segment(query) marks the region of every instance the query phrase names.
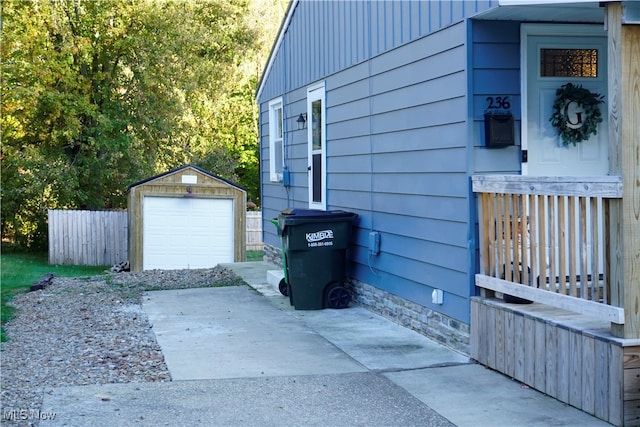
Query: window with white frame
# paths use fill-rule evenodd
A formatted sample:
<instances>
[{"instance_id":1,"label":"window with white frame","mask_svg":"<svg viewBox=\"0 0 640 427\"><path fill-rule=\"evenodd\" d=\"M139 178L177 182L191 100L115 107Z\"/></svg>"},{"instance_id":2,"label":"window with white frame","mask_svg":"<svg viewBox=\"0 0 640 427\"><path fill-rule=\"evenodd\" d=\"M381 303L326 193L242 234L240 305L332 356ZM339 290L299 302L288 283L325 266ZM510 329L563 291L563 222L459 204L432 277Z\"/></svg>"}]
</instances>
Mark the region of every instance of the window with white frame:
<instances>
[{"instance_id":1,"label":"window with white frame","mask_svg":"<svg viewBox=\"0 0 640 427\"><path fill-rule=\"evenodd\" d=\"M283 109L282 102L282 98L278 98L269 102L269 161L270 181L275 182L281 182L283 175L284 153Z\"/></svg>"}]
</instances>

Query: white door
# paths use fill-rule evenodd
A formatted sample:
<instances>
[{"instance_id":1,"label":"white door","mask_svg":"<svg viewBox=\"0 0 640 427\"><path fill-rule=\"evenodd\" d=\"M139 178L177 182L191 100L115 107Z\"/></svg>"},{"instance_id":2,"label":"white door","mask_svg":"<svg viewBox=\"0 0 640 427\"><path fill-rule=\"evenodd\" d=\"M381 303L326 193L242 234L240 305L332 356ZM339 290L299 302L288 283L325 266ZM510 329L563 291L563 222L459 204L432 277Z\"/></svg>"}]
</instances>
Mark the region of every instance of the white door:
<instances>
[{"instance_id":1,"label":"white door","mask_svg":"<svg viewBox=\"0 0 640 427\"><path fill-rule=\"evenodd\" d=\"M145 196L143 200L143 269L176 269L211 268L222 262L234 262L234 238L233 199L213 199L170 197L159 197Z\"/></svg>"},{"instance_id":2,"label":"white door","mask_svg":"<svg viewBox=\"0 0 640 427\"><path fill-rule=\"evenodd\" d=\"M308 88L307 95L307 111L308 123L307 127L308 155L308 178L309 200L309 208L324 210L326 209L326 152L325 99L325 88L323 84Z\"/></svg>"},{"instance_id":3,"label":"white door","mask_svg":"<svg viewBox=\"0 0 640 427\"><path fill-rule=\"evenodd\" d=\"M590 26L560 25L533 25L523 25L523 77L523 122L522 148L526 153L526 161L522 165L523 175L565 176L608 175L607 80L607 37L601 25ZM600 105L603 121L598 127L597 134L575 146L564 146L549 120L553 112L553 105L556 95L556 89L567 83L583 86L592 92L604 95L605 103Z\"/></svg>"},{"instance_id":4,"label":"white door","mask_svg":"<svg viewBox=\"0 0 640 427\"><path fill-rule=\"evenodd\" d=\"M524 24L522 28L523 65L523 90L522 121L523 125L522 144L523 156L522 175L551 176L595 176L608 174L607 75L607 37L601 25L546 25ZM604 96L605 103L599 105L603 120L598 126L596 135L574 145L565 146L550 122L557 89L568 83L578 85ZM547 247L547 254L555 253L555 263L569 264L570 253L581 254L579 242L574 246L568 244L568 234L565 238L568 250L565 260L559 259L559 247ZM586 264L578 266L579 273L592 274L592 239L588 235L587 248L588 258ZM574 217L576 223L580 223L580 214L577 208L572 213L566 205L564 209L565 230L569 229L569 218ZM534 266L537 272L547 270L550 260L539 260L540 266ZM545 224L543 229L537 228L537 242L542 234L550 235L549 224ZM599 272L602 272L603 260L602 244L598 246ZM591 213L588 209L584 220L590 230L592 221ZM598 238L603 243L602 224L597 224L600 231ZM557 201L553 208L555 218L559 217ZM577 115L569 119L579 124L580 119ZM598 205L598 217L602 218L602 206ZM547 212L551 209L545 201ZM529 211L528 200L525 209Z\"/></svg>"}]
</instances>

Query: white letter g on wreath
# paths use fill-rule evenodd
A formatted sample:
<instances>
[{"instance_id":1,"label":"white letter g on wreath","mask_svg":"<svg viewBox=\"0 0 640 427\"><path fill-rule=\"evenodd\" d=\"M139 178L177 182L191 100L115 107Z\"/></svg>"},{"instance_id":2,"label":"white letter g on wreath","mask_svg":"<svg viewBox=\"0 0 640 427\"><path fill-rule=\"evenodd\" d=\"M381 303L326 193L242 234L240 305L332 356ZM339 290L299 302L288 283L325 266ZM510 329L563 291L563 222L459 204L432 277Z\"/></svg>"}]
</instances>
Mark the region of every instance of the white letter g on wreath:
<instances>
[{"instance_id":1,"label":"white letter g on wreath","mask_svg":"<svg viewBox=\"0 0 640 427\"><path fill-rule=\"evenodd\" d=\"M579 85L575 85L568 83L556 90L556 98L553 105L553 113L550 119L551 124L556 128L558 135L566 147L570 144L575 146L580 142L587 140L593 135L597 135L597 125L603 121L599 106L604 102L604 97L597 93L593 93Z\"/></svg>"}]
</instances>

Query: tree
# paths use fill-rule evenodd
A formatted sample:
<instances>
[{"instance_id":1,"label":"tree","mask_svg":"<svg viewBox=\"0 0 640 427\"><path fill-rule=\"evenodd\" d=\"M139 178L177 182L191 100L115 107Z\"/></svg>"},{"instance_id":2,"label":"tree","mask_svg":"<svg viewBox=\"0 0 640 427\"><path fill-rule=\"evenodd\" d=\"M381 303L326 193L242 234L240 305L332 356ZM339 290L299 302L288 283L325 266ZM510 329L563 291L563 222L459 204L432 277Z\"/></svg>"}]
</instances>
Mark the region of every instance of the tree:
<instances>
[{"instance_id":1,"label":"tree","mask_svg":"<svg viewBox=\"0 0 640 427\"><path fill-rule=\"evenodd\" d=\"M0 159L2 166L2 234L25 247L46 248L46 208L110 209L126 207L126 188L137 180L192 161L230 180L247 179L257 170L257 140L253 106L244 98L251 83L238 76L239 64L256 50L256 32L247 26L246 16L248 4L245 0L189 1L120 0L105 2L89 0L33 0L2 2L2 114L0 121L2 148Z\"/></svg>"}]
</instances>

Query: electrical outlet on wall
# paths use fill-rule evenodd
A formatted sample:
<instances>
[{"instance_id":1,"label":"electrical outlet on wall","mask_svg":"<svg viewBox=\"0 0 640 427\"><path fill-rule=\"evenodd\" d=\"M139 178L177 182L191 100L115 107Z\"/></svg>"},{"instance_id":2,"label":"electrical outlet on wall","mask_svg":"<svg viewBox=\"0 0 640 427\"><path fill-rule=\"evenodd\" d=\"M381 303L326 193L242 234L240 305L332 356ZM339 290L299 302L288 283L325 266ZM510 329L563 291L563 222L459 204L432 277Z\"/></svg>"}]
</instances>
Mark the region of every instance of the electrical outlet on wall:
<instances>
[{"instance_id":1,"label":"electrical outlet on wall","mask_svg":"<svg viewBox=\"0 0 640 427\"><path fill-rule=\"evenodd\" d=\"M443 304L443 291L439 289L434 289L432 292L432 303L440 305Z\"/></svg>"}]
</instances>

